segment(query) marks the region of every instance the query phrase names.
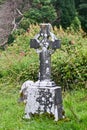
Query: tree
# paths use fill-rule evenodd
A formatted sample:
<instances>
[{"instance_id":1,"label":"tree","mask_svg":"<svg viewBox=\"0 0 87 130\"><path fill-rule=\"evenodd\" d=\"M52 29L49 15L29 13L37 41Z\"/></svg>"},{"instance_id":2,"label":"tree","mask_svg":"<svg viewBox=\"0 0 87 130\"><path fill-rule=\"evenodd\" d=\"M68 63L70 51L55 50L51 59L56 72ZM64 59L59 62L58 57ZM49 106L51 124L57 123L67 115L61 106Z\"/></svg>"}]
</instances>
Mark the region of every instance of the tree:
<instances>
[{"instance_id":1,"label":"tree","mask_svg":"<svg viewBox=\"0 0 87 130\"><path fill-rule=\"evenodd\" d=\"M37 22L39 23L44 22L50 22L50 23L56 19L57 18L57 14L56 11L51 3L51 0L45 0L47 1L41 0L33 0L32 7L33 8L28 9L30 10L25 13L25 17L30 19L30 21L34 23Z\"/></svg>"},{"instance_id":2,"label":"tree","mask_svg":"<svg viewBox=\"0 0 87 130\"><path fill-rule=\"evenodd\" d=\"M85 30L87 33L87 0L75 0L75 3L78 14L81 21L81 23L83 30Z\"/></svg>"},{"instance_id":3,"label":"tree","mask_svg":"<svg viewBox=\"0 0 87 130\"><path fill-rule=\"evenodd\" d=\"M58 18L60 18L60 20L58 24L60 24L65 28L71 25L72 21L76 15L75 5L74 0L52 0L53 5L54 5L57 12Z\"/></svg>"}]
</instances>

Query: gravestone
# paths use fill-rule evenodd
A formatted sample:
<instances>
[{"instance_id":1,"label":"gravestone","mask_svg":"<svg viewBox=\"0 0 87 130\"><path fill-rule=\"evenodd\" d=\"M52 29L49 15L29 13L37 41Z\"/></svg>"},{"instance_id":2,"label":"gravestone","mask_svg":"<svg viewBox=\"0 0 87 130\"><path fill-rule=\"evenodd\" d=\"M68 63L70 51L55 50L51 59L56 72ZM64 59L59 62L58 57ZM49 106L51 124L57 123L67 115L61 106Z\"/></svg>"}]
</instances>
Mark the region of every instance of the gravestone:
<instances>
[{"instance_id":1,"label":"gravestone","mask_svg":"<svg viewBox=\"0 0 87 130\"><path fill-rule=\"evenodd\" d=\"M30 48L32 48L36 49L37 53L39 54L40 66L39 78L38 81L35 82L31 81L27 81L22 85L21 90L20 92L22 96L21 95L22 99L26 102L25 110L25 114L24 118L30 119L31 115L37 113L41 114L44 113L48 113L54 115L55 121L56 121L63 118L63 113L62 98L61 87L56 85L54 81L51 80L51 56L55 50L61 47L61 45L60 40L56 38L56 37L51 31L51 24L47 24L43 23L44 24L40 24L40 31L34 38L30 40Z\"/></svg>"}]
</instances>

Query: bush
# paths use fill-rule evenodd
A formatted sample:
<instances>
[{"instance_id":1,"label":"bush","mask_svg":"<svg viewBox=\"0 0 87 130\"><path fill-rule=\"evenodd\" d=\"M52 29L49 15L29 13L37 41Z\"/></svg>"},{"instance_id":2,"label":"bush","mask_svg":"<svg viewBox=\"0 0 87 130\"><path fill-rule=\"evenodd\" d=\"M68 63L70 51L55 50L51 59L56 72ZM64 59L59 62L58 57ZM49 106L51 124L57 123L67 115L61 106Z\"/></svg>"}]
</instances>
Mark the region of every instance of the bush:
<instances>
[{"instance_id":1,"label":"bush","mask_svg":"<svg viewBox=\"0 0 87 130\"><path fill-rule=\"evenodd\" d=\"M29 19L23 18L20 22L19 27L25 30L27 30L29 27L30 23Z\"/></svg>"},{"instance_id":2,"label":"bush","mask_svg":"<svg viewBox=\"0 0 87 130\"><path fill-rule=\"evenodd\" d=\"M13 33L8 36L8 39L7 43L9 44L13 43L16 38L18 38L16 37L25 33L25 30L21 28L21 29L14 30Z\"/></svg>"},{"instance_id":3,"label":"bush","mask_svg":"<svg viewBox=\"0 0 87 130\"><path fill-rule=\"evenodd\" d=\"M72 45L66 44L68 45L63 45L61 50L57 51L53 56L52 61L52 74L53 78L57 84L60 84L64 90L67 89L76 89L85 87L87 79L87 65L86 67L87 59L87 55L86 57L87 53L87 43L78 44L74 43L76 44Z\"/></svg>"},{"instance_id":4,"label":"bush","mask_svg":"<svg viewBox=\"0 0 87 130\"><path fill-rule=\"evenodd\" d=\"M8 39L7 43L10 44L16 39L14 37L11 33L8 37Z\"/></svg>"},{"instance_id":5,"label":"bush","mask_svg":"<svg viewBox=\"0 0 87 130\"><path fill-rule=\"evenodd\" d=\"M72 25L71 23L70 28L74 29L74 31L79 31L81 28L81 23L78 17L76 16L72 22Z\"/></svg>"},{"instance_id":6,"label":"bush","mask_svg":"<svg viewBox=\"0 0 87 130\"><path fill-rule=\"evenodd\" d=\"M58 17L57 16L56 10L55 10L53 5L51 5L51 1L49 0L46 1L40 0L39 1L35 0L34 2L33 0L32 6L33 4L32 8L29 9L29 11L25 12L24 16L25 18L29 18L30 22L33 23L50 22L56 21L54 20Z\"/></svg>"},{"instance_id":7,"label":"bush","mask_svg":"<svg viewBox=\"0 0 87 130\"><path fill-rule=\"evenodd\" d=\"M29 11L28 11L24 14L25 18L28 18L29 19L31 23L35 23L38 22L39 23L40 22L42 18L41 19L41 14L40 10L39 10L35 8L33 9L34 8L30 8Z\"/></svg>"}]
</instances>

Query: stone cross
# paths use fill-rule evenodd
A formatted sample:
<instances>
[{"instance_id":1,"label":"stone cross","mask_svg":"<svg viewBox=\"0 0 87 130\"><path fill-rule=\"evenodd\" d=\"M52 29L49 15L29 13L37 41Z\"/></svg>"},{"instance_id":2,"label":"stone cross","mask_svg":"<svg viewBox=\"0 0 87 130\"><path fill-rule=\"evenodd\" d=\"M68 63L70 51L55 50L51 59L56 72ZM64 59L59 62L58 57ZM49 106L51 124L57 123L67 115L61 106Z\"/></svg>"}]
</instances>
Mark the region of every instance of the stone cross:
<instances>
[{"instance_id":1,"label":"stone cross","mask_svg":"<svg viewBox=\"0 0 87 130\"><path fill-rule=\"evenodd\" d=\"M42 23L44 24L40 24L40 33L35 36L33 40L32 38L30 42L30 47L38 50L37 52L39 53L40 67L40 78L39 76L40 81L43 81L48 83L47 87L48 86L55 86L52 84L51 77L51 55L56 49L60 48L61 44L60 46L60 40L56 38L56 37L51 31L51 24Z\"/></svg>"},{"instance_id":2,"label":"stone cross","mask_svg":"<svg viewBox=\"0 0 87 130\"><path fill-rule=\"evenodd\" d=\"M40 74L38 81L35 82L31 81L27 80L29 81L24 82L21 88L20 95L21 93L21 99L26 103L25 110L25 114L24 118L30 119L32 114L39 113L37 114L48 113L54 115L55 121L56 121L63 118L63 113L62 98L61 87L56 85L54 81L51 80L51 55L56 49L60 48L60 40L57 39L55 35L51 32L51 24L45 24L45 23L40 25L40 32L34 37L35 38L30 40L30 47L36 49L39 54L40 64Z\"/></svg>"}]
</instances>

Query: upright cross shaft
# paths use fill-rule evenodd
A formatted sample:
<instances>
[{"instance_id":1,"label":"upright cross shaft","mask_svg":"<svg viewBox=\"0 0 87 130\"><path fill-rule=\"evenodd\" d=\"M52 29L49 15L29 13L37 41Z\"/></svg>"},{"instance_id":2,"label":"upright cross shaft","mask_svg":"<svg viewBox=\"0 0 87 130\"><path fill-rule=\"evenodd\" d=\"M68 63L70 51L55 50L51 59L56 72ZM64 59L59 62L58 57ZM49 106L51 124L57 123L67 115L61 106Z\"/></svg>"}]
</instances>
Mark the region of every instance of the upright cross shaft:
<instances>
[{"instance_id":1,"label":"upright cross shaft","mask_svg":"<svg viewBox=\"0 0 87 130\"><path fill-rule=\"evenodd\" d=\"M40 54L40 80L50 80L51 78L51 56L49 50L46 49L48 48L43 48L41 53Z\"/></svg>"},{"instance_id":2,"label":"upright cross shaft","mask_svg":"<svg viewBox=\"0 0 87 130\"><path fill-rule=\"evenodd\" d=\"M60 40L57 40L56 36L51 32L50 33L51 29L51 24L48 24L44 23L40 25L41 31L40 29L40 33L35 36L34 39L31 39L30 46L32 48L39 49L39 53L40 65L40 75L39 73L40 77L39 76L40 80L41 81L46 80L50 81L51 79L51 55L54 51L55 50L58 48L60 48Z\"/></svg>"}]
</instances>

